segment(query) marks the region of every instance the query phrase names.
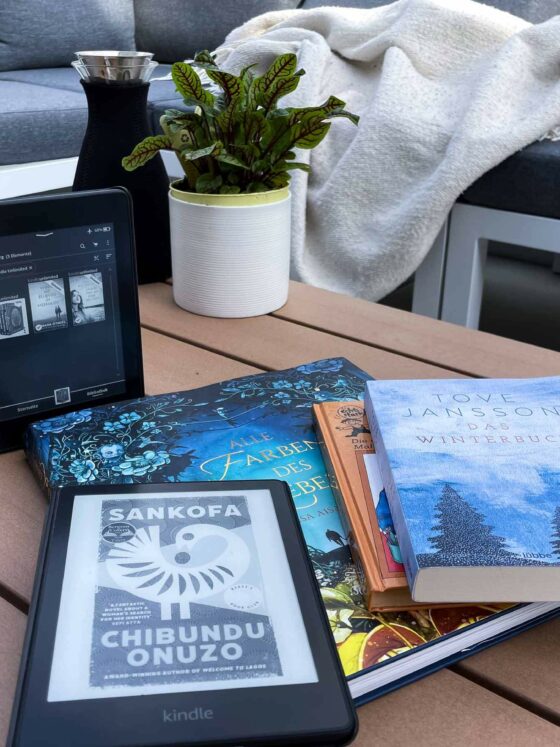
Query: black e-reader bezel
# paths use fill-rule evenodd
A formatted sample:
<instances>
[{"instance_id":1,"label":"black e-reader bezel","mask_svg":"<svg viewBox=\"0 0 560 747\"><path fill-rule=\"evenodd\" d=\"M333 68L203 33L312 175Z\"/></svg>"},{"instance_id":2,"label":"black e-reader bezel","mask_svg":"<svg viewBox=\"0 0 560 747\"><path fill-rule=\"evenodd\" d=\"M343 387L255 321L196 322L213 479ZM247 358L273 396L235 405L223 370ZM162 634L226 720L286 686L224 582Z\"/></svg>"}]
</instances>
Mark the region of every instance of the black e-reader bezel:
<instances>
[{"instance_id":1,"label":"black e-reader bezel","mask_svg":"<svg viewBox=\"0 0 560 747\"><path fill-rule=\"evenodd\" d=\"M54 406L50 409L0 422L0 453L22 447L25 428L32 422L86 407L143 396L144 388L137 285L137 274L131 196L125 188L115 187L105 189L29 197L0 201L0 237L106 223L113 223L118 296L125 384L125 391L117 395L101 396L87 403ZM40 376L40 361L33 361L38 376Z\"/></svg>"},{"instance_id":2,"label":"black e-reader bezel","mask_svg":"<svg viewBox=\"0 0 560 747\"><path fill-rule=\"evenodd\" d=\"M307 553L304 539L288 485L275 479L250 481L204 482L103 486L69 487L58 489L53 496L46 524L35 584L8 742L11 747L27 747L40 744L44 747L71 744L75 747L138 747L154 745L158 747L236 745L343 745L351 741L357 730L356 715L314 574ZM152 694L52 702L47 700L74 501L87 499L87 495L195 492L225 494L235 491L266 490L270 492L318 680L307 684L292 684L167 694ZM163 723L162 712L198 709L212 709L212 719L184 723Z\"/></svg>"}]
</instances>

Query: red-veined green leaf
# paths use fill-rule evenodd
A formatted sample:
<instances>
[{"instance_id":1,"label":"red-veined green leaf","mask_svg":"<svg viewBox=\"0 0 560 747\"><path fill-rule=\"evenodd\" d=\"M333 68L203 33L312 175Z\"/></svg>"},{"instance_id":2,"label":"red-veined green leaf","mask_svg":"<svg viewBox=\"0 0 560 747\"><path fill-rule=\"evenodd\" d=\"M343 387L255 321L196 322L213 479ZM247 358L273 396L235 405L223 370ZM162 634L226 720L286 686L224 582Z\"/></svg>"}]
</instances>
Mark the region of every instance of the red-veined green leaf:
<instances>
[{"instance_id":1,"label":"red-veined green leaf","mask_svg":"<svg viewBox=\"0 0 560 747\"><path fill-rule=\"evenodd\" d=\"M199 193L213 193L221 187L223 182L222 176L218 175L218 176L208 173L204 173L199 176L196 182L196 191Z\"/></svg>"},{"instance_id":2,"label":"red-veined green leaf","mask_svg":"<svg viewBox=\"0 0 560 747\"><path fill-rule=\"evenodd\" d=\"M297 61L296 55L292 53L287 53L277 57L262 77L264 90L268 89L272 85L279 79L288 78L292 77L296 71Z\"/></svg>"},{"instance_id":3,"label":"red-veined green leaf","mask_svg":"<svg viewBox=\"0 0 560 747\"><path fill-rule=\"evenodd\" d=\"M229 73L217 70L207 70L208 77L219 85L223 90L226 95L228 103L239 95L241 91L241 80L237 77Z\"/></svg>"},{"instance_id":4,"label":"red-veined green leaf","mask_svg":"<svg viewBox=\"0 0 560 747\"><path fill-rule=\"evenodd\" d=\"M206 106L212 106L214 102L214 96L203 88L199 77L196 72L188 63L181 62L177 62L172 65L172 78L180 95L188 102L193 101Z\"/></svg>"},{"instance_id":5,"label":"red-veined green leaf","mask_svg":"<svg viewBox=\"0 0 560 747\"><path fill-rule=\"evenodd\" d=\"M193 62L196 66L206 70L211 69L216 70L218 69L215 62L215 57L208 50L204 50L196 53Z\"/></svg>"},{"instance_id":6,"label":"red-veined green leaf","mask_svg":"<svg viewBox=\"0 0 560 747\"><path fill-rule=\"evenodd\" d=\"M273 108L278 100L292 92L298 87L300 79L299 77L287 78L279 79L263 92L261 98L261 102L267 111Z\"/></svg>"},{"instance_id":7,"label":"red-veined green leaf","mask_svg":"<svg viewBox=\"0 0 560 747\"><path fill-rule=\"evenodd\" d=\"M134 148L131 154L122 159L122 165L126 171L133 171L146 163L154 157L161 149L172 149L171 141L169 137L165 135L159 135L155 136L150 136L146 138Z\"/></svg>"},{"instance_id":8,"label":"red-veined green leaf","mask_svg":"<svg viewBox=\"0 0 560 747\"><path fill-rule=\"evenodd\" d=\"M290 124L296 124L311 118L318 117L322 119L333 117L345 117L351 120L354 124L358 124L359 117L349 112L344 109L345 102L334 96L330 96L328 100L321 106L300 108L290 110Z\"/></svg>"},{"instance_id":9,"label":"red-veined green leaf","mask_svg":"<svg viewBox=\"0 0 560 747\"><path fill-rule=\"evenodd\" d=\"M309 149L316 147L324 138L331 127L331 123L323 122L320 120L310 120L309 122L296 126L296 134L292 147L296 147L300 148Z\"/></svg>"},{"instance_id":10,"label":"red-veined green leaf","mask_svg":"<svg viewBox=\"0 0 560 747\"><path fill-rule=\"evenodd\" d=\"M234 166L247 170L248 166L240 159L233 155L229 153L223 152L216 156L216 160Z\"/></svg>"},{"instance_id":11,"label":"red-veined green leaf","mask_svg":"<svg viewBox=\"0 0 560 747\"><path fill-rule=\"evenodd\" d=\"M191 161L195 161L201 158L206 157L220 150L222 146L222 142L215 142L208 146L202 148L194 149L190 149L186 148L181 151L181 155L187 160Z\"/></svg>"}]
</instances>

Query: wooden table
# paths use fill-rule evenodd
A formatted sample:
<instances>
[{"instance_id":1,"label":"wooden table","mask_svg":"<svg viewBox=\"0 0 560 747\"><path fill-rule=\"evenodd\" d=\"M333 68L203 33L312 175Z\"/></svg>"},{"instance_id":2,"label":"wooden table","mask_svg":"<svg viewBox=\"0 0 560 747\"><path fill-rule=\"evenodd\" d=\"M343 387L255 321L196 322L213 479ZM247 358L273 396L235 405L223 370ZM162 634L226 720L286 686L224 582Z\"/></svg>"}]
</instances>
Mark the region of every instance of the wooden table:
<instances>
[{"instance_id":1,"label":"wooden table","mask_svg":"<svg viewBox=\"0 0 560 747\"><path fill-rule=\"evenodd\" d=\"M282 369L323 357L345 356L378 378L428 378L554 375L560 373L560 354L527 345L294 283L287 306L269 316L239 320L221 320L190 315L173 304L170 286L161 283L143 287L140 292L146 386L149 394L191 388L264 370ZM360 708L361 731L355 745L459 747L483 742L494 747L560 746L560 620L555 620ZM0 456L0 742L4 743L11 707L46 502L20 451Z\"/></svg>"}]
</instances>

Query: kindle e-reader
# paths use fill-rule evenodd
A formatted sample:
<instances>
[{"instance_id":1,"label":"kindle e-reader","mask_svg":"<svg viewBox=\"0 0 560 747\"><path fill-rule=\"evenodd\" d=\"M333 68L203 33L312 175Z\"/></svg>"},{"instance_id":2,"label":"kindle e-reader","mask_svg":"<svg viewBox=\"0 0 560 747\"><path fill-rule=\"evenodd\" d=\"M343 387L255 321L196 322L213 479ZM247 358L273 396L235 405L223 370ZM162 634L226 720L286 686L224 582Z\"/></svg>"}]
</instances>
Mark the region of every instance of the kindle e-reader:
<instances>
[{"instance_id":1,"label":"kindle e-reader","mask_svg":"<svg viewBox=\"0 0 560 747\"><path fill-rule=\"evenodd\" d=\"M0 357L2 374L0 384L0 452L21 446L24 429L31 421L98 404L143 395L143 384L133 227L130 195L122 187L94 191L33 197L0 202Z\"/></svg>"},{"instance_id":2,"label":"kindle e-reader","mask_svg":"<svg viewBox=\"0 0 560 747\"><path fill-rule=\"evenodd\" d=\"M277 481L228 482L66 487L56 491L51 502L40 558L9 739L11 747L54 746L93 747L188 745L341 745L352 739L356 726L354 710L287 484Z\"/></svg>"}]
</instances>

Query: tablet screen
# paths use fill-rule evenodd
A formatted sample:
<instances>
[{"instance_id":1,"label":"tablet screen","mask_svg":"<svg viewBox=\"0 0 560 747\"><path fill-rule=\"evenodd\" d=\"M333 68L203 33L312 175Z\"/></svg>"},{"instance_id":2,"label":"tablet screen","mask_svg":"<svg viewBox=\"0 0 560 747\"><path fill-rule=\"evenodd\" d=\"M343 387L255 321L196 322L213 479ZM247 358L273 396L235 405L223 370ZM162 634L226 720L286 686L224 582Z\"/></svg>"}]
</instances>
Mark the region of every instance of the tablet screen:
<instances>
[{"instance_id":1,"label":"tablet screen","mask_svg":"<svg viewBox=\"0 0 560 747\"><path fill-rule=\"evenodd\" d=\"M319 681L270 492L262 489L241 491L155 492L75 496L74 501L48 691L48 702L310 683Z\"/></svg>"},{"instance_id":2,"label":"tablet screen","mask_svg":"<svg viewBox=\"0 0 560 747\"><path fill-rule=\"evenodd\" d=\"M0 384L0 422L69 406L83 406L98 399L120 394L126 390L117 282L116 250L113 223L108 223L0 236L0 359L3 363Z\"/></svg>"}]
</instances>

